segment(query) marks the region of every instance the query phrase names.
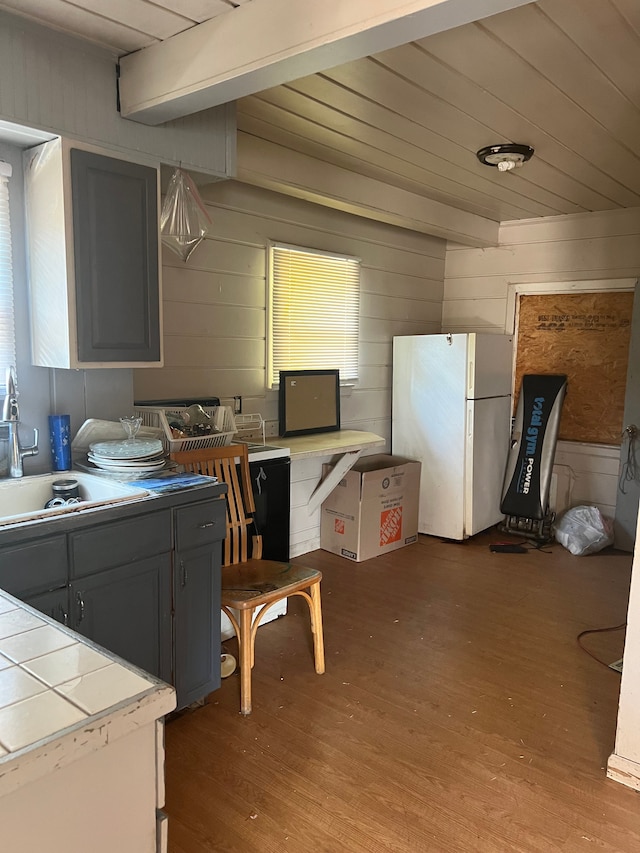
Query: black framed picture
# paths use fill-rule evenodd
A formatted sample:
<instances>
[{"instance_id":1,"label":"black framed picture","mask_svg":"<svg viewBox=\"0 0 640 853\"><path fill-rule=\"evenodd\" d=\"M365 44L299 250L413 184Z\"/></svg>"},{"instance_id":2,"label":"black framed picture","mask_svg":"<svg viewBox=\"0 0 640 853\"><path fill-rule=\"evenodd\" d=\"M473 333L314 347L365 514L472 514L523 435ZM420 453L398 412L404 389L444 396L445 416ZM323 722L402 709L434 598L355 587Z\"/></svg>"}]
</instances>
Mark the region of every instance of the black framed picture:
<instances>
[{"instance_id":1,"label":"black framed picture","mask_svg":"<svg viewBox=\"0 0 640 853\"><path fill-rule=\"evenodd\" d=\"M340 430L340 392L339 369L317 369L315 370L281 370L279 384L279 435L284 436L292 436Z\"/></svg>"}]
</instances>

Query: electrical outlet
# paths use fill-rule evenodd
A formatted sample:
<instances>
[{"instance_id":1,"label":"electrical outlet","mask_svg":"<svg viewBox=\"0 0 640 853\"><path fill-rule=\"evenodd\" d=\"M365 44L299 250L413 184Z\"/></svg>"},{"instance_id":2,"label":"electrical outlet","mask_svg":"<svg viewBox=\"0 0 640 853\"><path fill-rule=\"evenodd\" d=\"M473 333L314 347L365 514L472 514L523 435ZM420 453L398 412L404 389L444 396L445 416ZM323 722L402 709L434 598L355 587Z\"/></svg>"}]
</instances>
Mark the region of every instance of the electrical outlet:
<instances>
[{"instance_id":1,"label":"electrical outlet","mask_svg":"<svg viewBox=\"0 0 640 853\"><path fill-rule=\"evenodd\" d=\"M234 396L234 414L241 414L242 412L242 397L240 396Z\"/></svg>"},{"instance_id":2,"label":"electrical outlet","mask_svg":"<svg viewBox=\"0 0 640 853\"><path fill-rule=\"evenodd\" d=\"M277 420L265 420L265 437L274 437L278 436L279 424Z\"/></svg>"}]
</instances>

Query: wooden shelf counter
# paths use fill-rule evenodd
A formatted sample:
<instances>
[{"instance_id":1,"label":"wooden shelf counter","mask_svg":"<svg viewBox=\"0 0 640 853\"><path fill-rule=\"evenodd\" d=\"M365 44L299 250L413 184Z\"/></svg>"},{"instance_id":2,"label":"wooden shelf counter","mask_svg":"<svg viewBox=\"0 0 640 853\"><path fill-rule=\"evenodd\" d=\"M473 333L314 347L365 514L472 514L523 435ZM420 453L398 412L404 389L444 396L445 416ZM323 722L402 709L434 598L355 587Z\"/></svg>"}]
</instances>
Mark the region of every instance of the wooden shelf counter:
<instances>
[{"instance_id":1,"label":"wooden shelf counter","mask_svg":"<svg viewBox=\"0 0 640 853\"><path fill-rule=\"evenodd\" d=\"M308 510L310 514L316 510L355 463L365 448L382 447L387 443L383 437L370 432L355 430L341 430L329 432L269 439L270 445L289 449L292 462L313 457L339 455L338 459L328 476L319 483L308 502Z\"/></svg>"}]
</instances>

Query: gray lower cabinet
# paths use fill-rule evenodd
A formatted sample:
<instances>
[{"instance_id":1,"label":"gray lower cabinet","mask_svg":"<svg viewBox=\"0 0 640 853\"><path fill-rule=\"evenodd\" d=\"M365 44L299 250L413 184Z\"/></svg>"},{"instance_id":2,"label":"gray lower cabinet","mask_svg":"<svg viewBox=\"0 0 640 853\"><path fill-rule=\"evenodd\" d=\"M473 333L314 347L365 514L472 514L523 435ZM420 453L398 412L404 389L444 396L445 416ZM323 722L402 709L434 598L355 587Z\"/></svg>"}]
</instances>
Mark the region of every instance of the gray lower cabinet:
<instances>
[{"instance_id":1,"label":"gray lower cabinet","mask_svg":"<svg viewBox=\"0 0 640 853\"><path fill-rule=\"evenodd\" d=\"M98 573L72 582L70 588L72 623L76 631L134 664L166 681L171 683L171 559L168 553Z\"/></svg>"},{"instance_id":2,"label":"gray lower cabinet","mask_svg":"<svg viewBox=\"0 0 640 853\"><path fill-rule=\"evenodd\" d=\"M24 598L25 602L37 610L54 619L64 625L69 626L70 622L69 617L69 595L68 586Z\"/></svg>"},{"instance_id":3,"label":"gray lower cabinet","mask_svg":"<svg viewBox=\"0 0 640 853\"><path fill-rule=\"evenodd\" d=\"M226 532L225 500L214 498L176 506L151 508L149 512L123 513L125 517L76 529L71 518L60 523L66 532L5 544L0 530L0 587L116 654L176 687L179 709L205 697L220 686L220 598L221 544Z\"/></svg>"},{"instance_id":4,"label":"gray lower cabinet","mask_svg":"<svg viewBox=\"0 0 640 853\"><path fill-rule=\"evenodd\" d=\"M24 600L36 595L62 587L66 587L68 579L68 563L67 540L66 535L54 535L0 548L1 569L0 574L0 587L10 594Z\"/></svg>"},{"instance_id":5,"label":"gray lower cabinet","mask_svg":"<svg viewBox=\"0 0 640 853\"><path fill-rule=\"evenodd\" d=\"M220 686L220 615L221 581L220 577L221 543L226 531L226 510L224 501L220 500L176 509L174 517L175 541L173 590L174 596L174 612L176 679L175 684L178 696L178 708L200 699Z\"/></svg>"},{"instance_id":6,"label":"gray lower cabinet","mask_svg":"<svg viewBox=\"0 0 640 853\"><path fill-rule=\"evenodd\" d=\"M177 555L177 570L174 575L176 689L178 696L178 707L187 706L220 687L220 579L219 558L208 548L188 551Z\"/></svg>"}]
</instances>

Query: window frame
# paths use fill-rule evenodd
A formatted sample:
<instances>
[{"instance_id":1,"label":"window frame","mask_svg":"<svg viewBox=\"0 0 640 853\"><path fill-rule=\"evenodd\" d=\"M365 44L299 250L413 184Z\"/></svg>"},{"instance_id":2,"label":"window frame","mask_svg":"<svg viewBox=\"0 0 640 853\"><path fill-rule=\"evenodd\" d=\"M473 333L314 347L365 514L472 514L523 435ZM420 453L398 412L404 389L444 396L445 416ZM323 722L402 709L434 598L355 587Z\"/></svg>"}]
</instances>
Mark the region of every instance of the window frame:
<instances>
[{"instance_id":1,"label":"window frame","mask_svg":"<svg viewBox=\"0 0 640 853\"><path fill-rule=\"evenodd\" d=\"M340 386L354 386L360 379L360 315L361 293L361 268L362 260L357 256L275 241L268 241L266 249L266 369L265 383L267 388L277 390L279 386L279 371L283 369L317 369L342 367L333 363L319 363L311 358L300 364L289 364L275 363L274 350L274 331L276 324L274 317L274 253L280 250L308 255L317 258L326 258L337 261L343 261L355 265L356 275L356 286L347 294L351 299L355 299L355 308L350 316L351 322L355 322L355 338L351 347L352 362L355 366L354 375L344 375L341 369Z\"/></svg>"}]
</instances>

